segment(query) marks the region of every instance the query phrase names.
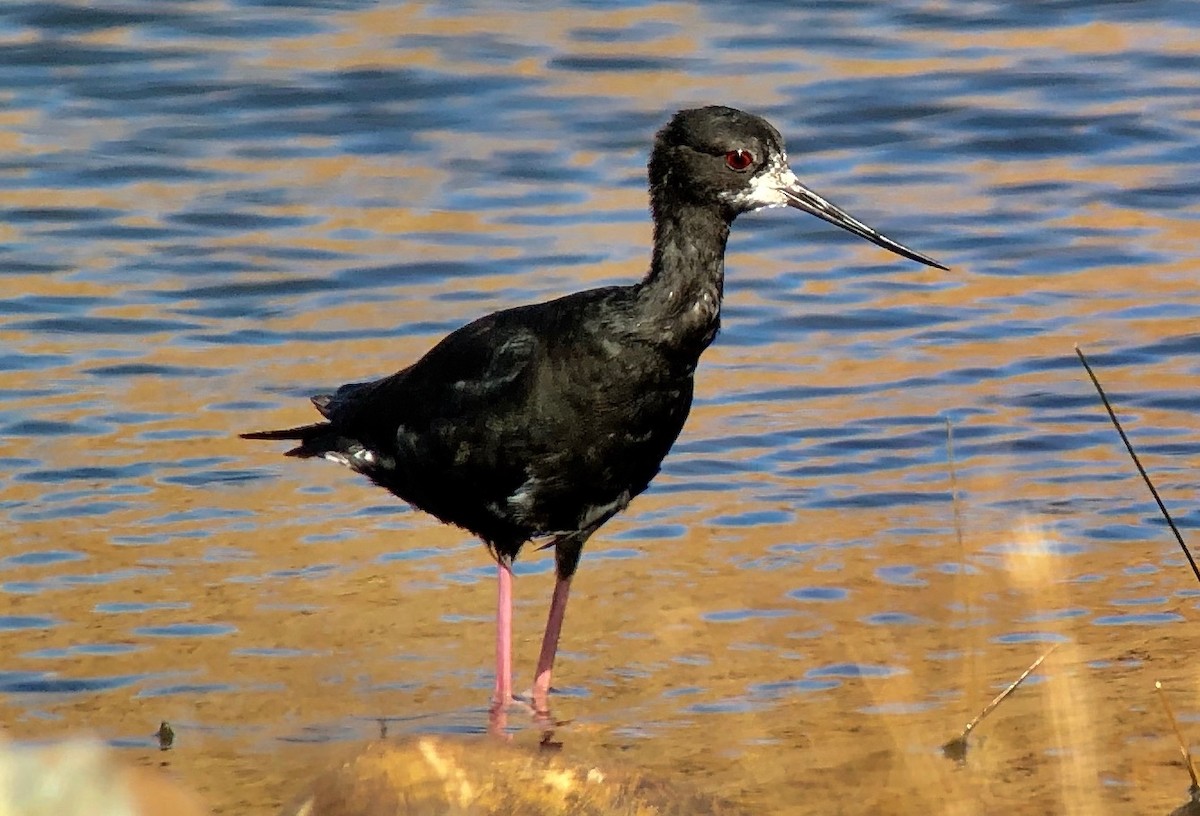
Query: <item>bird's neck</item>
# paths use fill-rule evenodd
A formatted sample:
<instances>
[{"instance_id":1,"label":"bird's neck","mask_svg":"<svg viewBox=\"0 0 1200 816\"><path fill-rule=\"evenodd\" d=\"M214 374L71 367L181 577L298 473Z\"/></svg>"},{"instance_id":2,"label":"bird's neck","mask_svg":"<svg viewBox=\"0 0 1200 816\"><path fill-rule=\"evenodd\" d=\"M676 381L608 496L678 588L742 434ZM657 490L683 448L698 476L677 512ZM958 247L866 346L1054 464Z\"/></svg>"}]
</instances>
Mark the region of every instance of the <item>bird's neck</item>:
<instances>
[{"instance_id":1,"label":"bird's neck","mask_svg":"<svg viewBox=\"0 0 1200 816\"><path fill-rule=\"evenodd\" d=\"M667 213L656 207L654 247L650 271L639 287L639 301L642 308L642 318L658 339L686 354L698 355L714 338L719 327L720 309L723 292L724 256L730 225L718 210L696 206L671 208Z\"/></svg>"}]
</instances>

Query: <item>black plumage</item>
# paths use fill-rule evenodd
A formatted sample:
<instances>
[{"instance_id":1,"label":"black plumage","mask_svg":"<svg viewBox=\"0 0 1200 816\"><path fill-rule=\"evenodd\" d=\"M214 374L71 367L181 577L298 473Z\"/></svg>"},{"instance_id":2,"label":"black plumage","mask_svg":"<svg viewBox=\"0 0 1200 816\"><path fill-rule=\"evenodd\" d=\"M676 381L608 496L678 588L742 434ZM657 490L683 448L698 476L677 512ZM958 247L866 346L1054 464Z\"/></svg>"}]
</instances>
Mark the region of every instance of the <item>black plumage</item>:
<instances>
[{"instance_id":1,"label":"black plumage","mask_svg":"<svg viewBox=\"0 0 1200 816\"><path fill-rule=\"evenodd\" d=\"M326 421L292 429L244 434L247 438L300 440L288 456L328 458L352 468L415 507L478 535L494 553L501 571L497 666L497 705L504 705L512 694L501 652L509 649L504 620L506 570L526 542L547 536L555 550L558 579L534 689L535 702L543 711L569 583L587 538L648 486L680 432L691 408L695 366L719 329L726 241L733 221L741 213L769 206L791 206L811 213L907 257L938 267L937 262L889 240L799 184L787 163L782 137L766 120L731 108L710 107L678 112L658 134L648 167L655 242L649 274L639 283L587 290L546 302L494 312L452 332L415 363L384 379L347 385L312 400Z\"/></svg>"}]
</instances>

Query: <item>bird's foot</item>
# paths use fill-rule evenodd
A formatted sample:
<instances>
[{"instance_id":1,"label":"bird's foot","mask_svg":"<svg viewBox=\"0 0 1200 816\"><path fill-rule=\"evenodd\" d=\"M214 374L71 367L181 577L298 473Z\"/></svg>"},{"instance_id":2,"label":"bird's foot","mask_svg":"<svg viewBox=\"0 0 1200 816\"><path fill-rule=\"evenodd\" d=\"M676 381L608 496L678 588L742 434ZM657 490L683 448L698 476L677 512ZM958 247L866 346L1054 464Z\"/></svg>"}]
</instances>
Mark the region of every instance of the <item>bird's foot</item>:
<instances>
[{"instance_id":1,"label":"bird's foot","mask_svg":"<svg viewBox=\"0 0 1200 816\"><path fill-rule=\"evenodd\" d=\"M522 695L518 694L509 696L505 701L495 696L489 708L489 715L492 726L491 730L496 730L495 725L501 721L506 727L508 714L514 712L535 717L537 713L529 698L528 694Z\"/></svg>"},{"instance_id":2,"label":"bird's foot","mask_svg":"<svg viewBox=\"0 0 1200 816\"><path fill-rule=\"evenodd\" d=\"M549 704L549 689L540 689L536 683L533 687L517 697L521 704L523 709L527 711L537 727L550 727L566 723L556 721L552 715Z\"/></svg>"},{"instance_id":3,"label":"bird's foot","mask_svg":"<svg viewBox=\"0 0 1200 816\"><path fill-rule=\"evenodd\" d=\"M543 732L544 741L554 734L554 729L568 725L571 721L554 719L545 701L540 706L535 702L536 696L532 689L522 694L513 695L507 704L501 705L494 701L489 709L489 718L488 733L499 738L511 741L513 735L508 731L509 717L511 713L529 717L532 725Z\"/></svg>"}]
</instances>

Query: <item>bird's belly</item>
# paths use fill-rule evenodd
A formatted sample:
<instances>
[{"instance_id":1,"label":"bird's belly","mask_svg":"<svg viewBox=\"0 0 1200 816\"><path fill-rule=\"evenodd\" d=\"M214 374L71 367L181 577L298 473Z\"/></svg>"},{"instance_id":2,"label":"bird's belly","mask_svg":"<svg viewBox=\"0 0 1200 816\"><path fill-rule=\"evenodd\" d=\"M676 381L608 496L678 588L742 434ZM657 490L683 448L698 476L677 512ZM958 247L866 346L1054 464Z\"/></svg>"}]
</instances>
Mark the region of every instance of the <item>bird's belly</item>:
<instances>
[{"instance_id":1,"label":"bird's belly","mask_svg":"<svg viewBox=\"0 0 1200 816\"><path fill-rule=\"evenodd\" d=\"M599 395L584 405L559 405L532 420L526 412L515 412L509 417L494 415L480 422L437 421L420 429L401 426L397 431L395 467L362 471L384 488L418 508L491 541L527 538L594 528L622 509L648 486L679 433L691 405L690 381L670 388L644 388L635 398L613 394Z\"/></svg>"},{"instance_id":2,"label":"bird's belly","mask_svg":"<svg viewBox=\"0 0 1200 816\"><path fill-rule=\"evenodd\" d=\"M522 509L539 534L591 527L623 509L631 499L644 491L656 474L683 426L690 406L690 392L677 389L660 395L643 394L637 411L602 412L579 418L572 433L563 433L561 444L546 443L542 455L527 463L528 478L508 499L507 503Z\"/></svg>"}]
</instances>

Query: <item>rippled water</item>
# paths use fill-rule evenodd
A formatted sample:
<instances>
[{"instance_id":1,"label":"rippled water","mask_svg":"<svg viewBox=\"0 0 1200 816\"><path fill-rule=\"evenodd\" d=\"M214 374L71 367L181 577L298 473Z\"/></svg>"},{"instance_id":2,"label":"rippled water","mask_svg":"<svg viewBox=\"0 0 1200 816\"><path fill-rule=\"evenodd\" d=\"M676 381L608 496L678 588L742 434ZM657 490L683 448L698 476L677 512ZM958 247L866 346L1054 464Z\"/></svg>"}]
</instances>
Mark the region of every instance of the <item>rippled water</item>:
<instances>
[{"instance_id":1,"label":"rippled water","mask_svg":"<svg viewBox=\"0 0 1200 816\"><path fill-rule=\"evenodd\" d=\"M733 230L723 333L700 367L694 415L654 487L588 546L565 634L557 711L576 723L561 735L703 783L738 800L779 812L815 812L847 797L925 813L932 779L960 803L1053 802L1076 808L1165 812L1186 787L1148 688L1163 678L1194 730L1196 586L1084 377L1072 345L1087 349L1181 527L1196 526L1197 284L1200 22L1189 2L637 4L274 3L200 0L184 3L9 2L0 7L0 473L0 698L9 730L24 738L87 727L137 751L164 718L178 727L177 762L222 810L273 813L299 744L364 737L384 718L394 731L479 731L490 686L491 568L482 547L329 465L283 460L271 446L236 440L237 431L311 421L308 393L405 366L446 332L487 311L642 275L649 250L643 163L654 131L676 107L721 102L763 113L782 130L801 179L881 230L953 266L949 274L903 262L816 221L776 210L742 218ZM935 749L1049 644L1067 643L995 722L976 769L948 778ZM552 560L530 551L518 566L518 682L528 682L549 590ZM957 543L946 426L952 424L963 539Z\"/></svg>"}]
</instances>

